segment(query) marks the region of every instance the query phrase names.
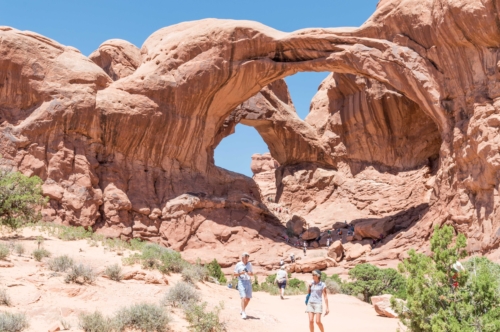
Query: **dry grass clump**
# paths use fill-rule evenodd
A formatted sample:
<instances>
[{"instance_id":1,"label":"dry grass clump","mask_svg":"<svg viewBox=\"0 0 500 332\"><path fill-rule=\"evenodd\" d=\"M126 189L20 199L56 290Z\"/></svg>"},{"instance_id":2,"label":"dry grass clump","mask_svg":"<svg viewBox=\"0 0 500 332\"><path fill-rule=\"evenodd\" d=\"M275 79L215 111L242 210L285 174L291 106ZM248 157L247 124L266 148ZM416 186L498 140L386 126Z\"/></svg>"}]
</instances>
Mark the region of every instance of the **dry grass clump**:
<instances>
[{"instance_id":1,"label":"dry grass clump","mask_svg":"<svg viewBox=\"0 0 500 332\"><path fill-rule=\"evenodd\" d=\"M121 309L112 317L106 317L101 313L97 311L89 314L81 314L79 317L79 326L86 332L118 332L133 330L133 331L158 332L165 332L169 330L167 325L172 321L167 312L160 306L153 304L135 304Z\"/></svg>"},{"instance_id":2,"label":"dry grass clump","mask_svg":"<svg viewBox=\"0 0 500 332\"><path fill-rule=\"evenodd\" d=\"M4 244L1 244L0 242L0 260L4 260L9 256L10 252L9 247Z\"/></svg>"},{"instance_id":3,"label":"dry grass clump","mask_svg":"<svg viewBox=\"0 0 500 332\"><path fill-rule=\"evenodd\" d=\"M120 281L123 279L122 268L121 266L117 264L112 264L114 265L107 266L104 273L107 276L112 280L119 282Z\"/></svg>"},{"instance_id":4,"label":"dry grass clump","mask_svg":"<svg viewBox=\"0 0 500 332\"><path fill-rule=\"evenodd\" d=\"M74 265L74 263L73 259L66 255L61 255L63 256L59 256L55 257L48 262L49 269L56 272L64 272L70 268Z\"/></svg>"},{"instance_id":5,"label":"dry grass clump","mask_svg":"<svg viewBox=\"0 0 500 332\"><path fill-rule=\"evenodd\" d=\"M168 324L170 323L171 319L167 312L161 307L157 305L144 303L142 304L136 304L129 307L126 307L119 310L114 317L112 325L118 331L123 331L126 329L132 329L142 331L152 331L161 332L168 331Z\"/></svg>"},{"instance_id":6,"label":"dry grass clump","mask_svg":"<svg viewBox=\"0 0 500 332\"><path fill-rule=\"evenodd\" d=\"M19 243L16 243L14 247L14 250L17 255L18 253L18 256L22 256L25 252L25 249L23 245Z\"/></svg>"},{"instance_id":7,"label":"dry grass clump","mask_svg":"<svg viewBox=\"0 0 500 332\"><path fill-rule=\"evenodd\" d=\"M175 307L183 306L191 302L196 302L200 300L200 296L198 292L191 284L184 282L178 282L167 292L162 301L162 305L169 305Z\"/></svg>"},{"instance_id":8,"label":"dry grass clump","mask_svg":"<svg viewBox=\"0 0 500 332\"><path fill-rule=\"evenodd\" d=\"M0 312L0 331L5 332L19 332L29 327L28 319L24 313L18 313Z\"/></svg>"},{"instance_id":9,"label":"dry grass clump","mask_svg":"<svg viewBox=\"0 0 500 332\"><path fill-rule=\"evenodd\" d=\"M112 321L108 318L103 316L102 312L95 311L94 313L86 314L80 314L79 319L79 327L82 328L86 332L112 332Z\"/></svg>"},{"instance_id":10,"label":"dry grass clump","mask_svg":"<svg viewBox=\"0 0 500 332\"><path fill-rule=\"evenodd\" d=\"M51 253L47 250L43 248L42 249L38 249L34 250L32 254L35 260L39 262L44 258L46 257L50 257Z\"/></svg>"},{"instance_id":11,"label":"dry grass clump","mask_svg":"<svg viewBox=\"0 0 500 332\"><path fill-rule=\"evenodd\" d=\"M94 282L96 278L96 275L92 267L79 263L81 264L76 264L71 266L70 270L66 276L64 281L67 283L90 284Z\"/></svg>"},{"instance_id":12,"label":"dry grass clump","mask_svg":"<svg viewBox=\"0 0 500 332\"><path fill-rule=\"evenodd\" d=\"M341 287L336 281L329 279L327 279L323 282L325 282L327 290L329 293L330 294L340 294L341 292Z\"/></svg>"},{"instance_id":13,"label":"dry grass clump","mask_svg":"<svg viewBox=\"0 0 500 332\"><path fill-rule=\"evenodd\" d=\"M6 290L4 289L0 289L0 305L11 306L11 299L9 295L8 295Z\"/></svg>"},{"instance_id":14,"label":"dry grass clump","mask_svg":"<svg viewBox=\"0 0 500 332\"><path fill-rule=\"evenodd\" d=\"M215 307L213 311L207 311L206 309L207 303L205 302L199 304L195 302L191 302L184 307L184 311L187 320L190 324L190 330L196 332L220 332L227 331L226 327L224 323L220 321L219 316L220 311L223 309L223 303L221 302L219 306Z\"/></svg>"},{"instance_id":15,"label":"dry grass clump","mask_svg":"<svg viewBox=\"0 0 500 332\"><path fill-rule=\"evenodd\" d=\"M183 281L193 284L200 281L206 281L208 278L208 269L203 266L199 264L196 264L192 265L187 265L182 269L181 273Z\"/></svg>"}]
</instances>

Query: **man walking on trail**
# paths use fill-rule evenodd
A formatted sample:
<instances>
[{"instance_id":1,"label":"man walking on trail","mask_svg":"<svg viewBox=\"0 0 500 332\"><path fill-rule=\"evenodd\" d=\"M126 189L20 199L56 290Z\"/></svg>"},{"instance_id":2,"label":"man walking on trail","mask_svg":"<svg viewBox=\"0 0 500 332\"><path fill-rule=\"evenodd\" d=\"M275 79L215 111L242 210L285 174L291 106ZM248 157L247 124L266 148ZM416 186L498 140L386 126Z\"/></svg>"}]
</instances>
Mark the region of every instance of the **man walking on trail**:
<instances>
[{"instance_id":1,"label":"man walking on trail","mask_svg":"<svg viewBox=\"0 0 500 332\"><path fill-rule=\"evenodd\" d=\"M244 252L241 257L241 261L236 264L234 271L234 276L238 278L238 289L240 294L241 302L241 316L243 320L247 318L246 312L246 308L249 302L252 297L252 290L251 277L254 275L251 263L249 261L249 253Z\"/></svg>"}]
</instances>

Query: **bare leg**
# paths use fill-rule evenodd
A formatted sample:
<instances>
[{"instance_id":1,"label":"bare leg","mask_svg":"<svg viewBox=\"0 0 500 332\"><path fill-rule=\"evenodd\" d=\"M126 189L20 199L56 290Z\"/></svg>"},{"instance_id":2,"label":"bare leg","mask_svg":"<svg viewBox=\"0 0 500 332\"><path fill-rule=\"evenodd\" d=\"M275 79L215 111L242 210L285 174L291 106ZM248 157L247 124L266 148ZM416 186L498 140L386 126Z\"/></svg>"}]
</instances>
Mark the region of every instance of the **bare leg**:
<instances>
[{"instance_id":1,"label":"bare leg","mask_svg":"<svg viewBox=\"0 0 500 332\"><path fill-rule=\"evenodd\" d=\"M310 332L314 332L314 313L310 312L308 313L309 317L309 326Z\"/></svg>"},{"instance_id":2,"label":"bare leg","mask_svg":"<svg viewBox=\"0 0 500 332\"><path fill-rule=\"evenodd\" d=\"M316 315L316 323L318 326L321 332L324 332L324 328L322 323L321 320L321 315L322 314L318 313L314 315Z\"/></svg>"},{"instance_id":3,"label":"bare leg","mask_svg":"<svg viewBox=\"0 0 500 332\"><path fill-rule=\"evenodd\" d=\"M244 298L243 310L244 312L250 300L250 298Z\"/></svg>"},{"instance_id":4,"label":"bare leg","mask_svg":"<svg viewBox=\"0 0 500 332\"><path fill-rule=\"evenodd\" d=\"M245 311L246 303L246 298L241 298L241 311L243 312Z\"/></svg>"}]
</instances>

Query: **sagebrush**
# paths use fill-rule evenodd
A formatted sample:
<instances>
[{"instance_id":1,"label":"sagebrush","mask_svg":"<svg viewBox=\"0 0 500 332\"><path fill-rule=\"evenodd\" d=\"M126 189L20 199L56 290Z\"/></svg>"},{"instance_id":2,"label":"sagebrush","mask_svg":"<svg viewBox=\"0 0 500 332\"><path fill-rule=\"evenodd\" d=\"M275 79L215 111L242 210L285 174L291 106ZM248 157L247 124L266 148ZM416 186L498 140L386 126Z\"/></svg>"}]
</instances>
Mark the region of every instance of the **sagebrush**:
<instances>
[{"instance_id":1,"label":"sagebrush","mask_svg":"<svg viewBox=\"0 0 500 332\"><path fill-rule=\"evenodd\" d=\"M24 313L18 313L0 312L0 331L5 332L19 332L29 327L29 323L27 317Z\"/></svg>"},{"instance_id":2,"label":"sagebrush","mask_svg":"<svg viewBox=\"0 0 500 332\"><path fill-rule=\"evenodd\" d=\"M178 307L186 304L191 302L195 302L199 301L201 297L195 287L188 283L184 282L179 282L169 289L164 298L161 302L165 305L170 305L174 307Z\"/></svg>"}]
</instances>

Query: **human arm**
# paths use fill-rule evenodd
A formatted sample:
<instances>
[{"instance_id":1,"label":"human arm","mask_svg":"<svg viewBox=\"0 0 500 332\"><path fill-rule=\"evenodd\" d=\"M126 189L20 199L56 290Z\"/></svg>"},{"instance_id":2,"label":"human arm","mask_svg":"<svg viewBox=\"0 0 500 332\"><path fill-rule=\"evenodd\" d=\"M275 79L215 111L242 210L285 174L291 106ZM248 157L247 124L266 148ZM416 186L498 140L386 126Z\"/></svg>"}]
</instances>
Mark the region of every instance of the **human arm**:
<instances>
[{"instance_id":1,"label":"human arm","mask_svg":"<svg viewBox=\"0 0 500 332\"><path fill-rule=\"evenodd\" d=\"M323 298L324 296L326 310L325 311L325 316L329 314L329 306L327 294L327 289L325 288L327 287L323 288Z\"/></svg>"}]
</instances>

